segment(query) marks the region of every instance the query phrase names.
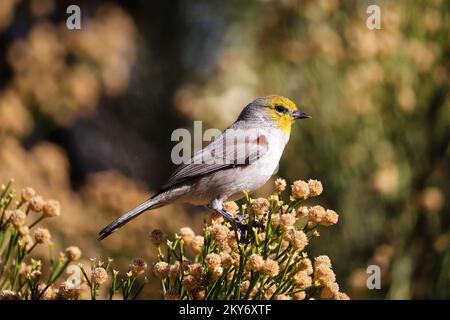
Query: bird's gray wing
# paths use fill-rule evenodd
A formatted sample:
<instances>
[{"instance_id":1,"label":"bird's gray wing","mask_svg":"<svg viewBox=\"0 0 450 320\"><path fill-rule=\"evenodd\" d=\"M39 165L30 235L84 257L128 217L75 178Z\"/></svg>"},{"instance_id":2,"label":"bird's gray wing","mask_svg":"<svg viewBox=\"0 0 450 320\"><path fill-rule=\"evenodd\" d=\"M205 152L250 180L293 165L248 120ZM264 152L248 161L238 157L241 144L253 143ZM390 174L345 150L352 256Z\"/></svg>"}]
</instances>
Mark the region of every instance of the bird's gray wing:
<instances>
[{"instance_id":1,"label":"bird's gray wing","mask_svg":"<svg viewBox=\"0 0 450 320\"><path fill-rule=\"evenodd\" d=\"M164 205L164 192L174 192L170 188L179 184L219 170L240 166L245 166L257 160L268 151L268 141L266 135L249 134L246 129L246 134L226 130L227 134L223 133L205 148L194 154L189 163L181 165L173 174L165 186L156 194L137 207L133 209L103 229L100 233L99 239L104 239L118 229L147 210L153 209L158 207ZM179 188L175 188L179 193L184 191Z\"/></svg>"},{"instance_id":2,"label":"bird's gray wing","mask_svg":"<svg viewBox=\"0 0 450 320\"><path fill-rule=\"evenodd\" d=\"M233 168L239 166L245 166L261 158L268 150L268 138L263 134L239 134L239 132L233 132L225 131L211 143L203 149L194 154L188 163L180 165L172 175L167 183L163 187L163 191L173 186L186 181L192 179L224 169Z\"/></svg>"}]
</instances>

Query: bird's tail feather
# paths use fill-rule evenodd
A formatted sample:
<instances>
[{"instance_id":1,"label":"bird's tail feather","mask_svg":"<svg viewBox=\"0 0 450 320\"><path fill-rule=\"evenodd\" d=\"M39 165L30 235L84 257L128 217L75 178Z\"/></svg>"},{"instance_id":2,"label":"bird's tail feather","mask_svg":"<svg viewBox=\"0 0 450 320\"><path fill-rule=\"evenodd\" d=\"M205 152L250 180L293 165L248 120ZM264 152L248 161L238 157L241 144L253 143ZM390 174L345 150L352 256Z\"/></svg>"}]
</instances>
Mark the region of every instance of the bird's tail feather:
<instances>
[{"instance_id":1,"label":"bird's tail feather","mask_svg":"<svg viewBox=\"0 0 450 320\"><path fill-rule=\"evenodd\" d=\"M141 214L147 210L154 209L163 205L157 198L158 197L152 197L133 209L128 212L107 226L99 232L99 240L102 240L107 237L127 223Z\"/></svg>"}]
</instances>

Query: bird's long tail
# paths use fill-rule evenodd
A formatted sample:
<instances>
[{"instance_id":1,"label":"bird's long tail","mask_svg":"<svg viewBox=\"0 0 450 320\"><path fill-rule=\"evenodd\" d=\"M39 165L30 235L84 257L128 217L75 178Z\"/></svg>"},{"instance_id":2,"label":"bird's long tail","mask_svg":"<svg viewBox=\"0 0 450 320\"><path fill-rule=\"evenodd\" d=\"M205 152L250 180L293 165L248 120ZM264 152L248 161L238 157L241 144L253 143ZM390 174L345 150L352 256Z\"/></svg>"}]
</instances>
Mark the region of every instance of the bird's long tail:
<instances>
[{"instance_id":1,"label":"bird's long tail","mask_svg":"<svg viewBox=\"0 0 450 320\"><path fill-rule=\"evenodd\" d=\"M99 240L102 240L107 237L127 223L146 211L160 207L164 205L160 200L158 196L154 196L144 202L138 206L128 212L107 226L99 232Z\"/></svg>"}]
</instances>

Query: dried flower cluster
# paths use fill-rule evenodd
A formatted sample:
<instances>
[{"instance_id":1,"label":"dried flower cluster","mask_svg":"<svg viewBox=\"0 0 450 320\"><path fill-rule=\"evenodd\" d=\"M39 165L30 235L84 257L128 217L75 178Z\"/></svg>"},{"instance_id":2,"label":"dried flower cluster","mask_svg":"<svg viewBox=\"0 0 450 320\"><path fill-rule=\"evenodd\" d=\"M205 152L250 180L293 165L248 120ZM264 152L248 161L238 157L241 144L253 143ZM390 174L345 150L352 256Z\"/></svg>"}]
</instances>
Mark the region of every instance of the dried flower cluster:
<instances>
[{"instance_id":1,"label":"dried flower cluster","mask_svg":"<svg viewBox=\"0 0 450 320\"><path fill-rule=\"evenodd\" d=\"M81 256L81 251L78 247L72 246L68 247L64 253L60 252L57 258L54 257L54 245L51 240L51 234L48 229L37 225L47 218L58 217L61 213L61 208L58 201L44 198L36 193L32 188L24 188L18 197L12 187L13 181L9 181L8 184L0 186L0 299L40 299L44 300L57 299L77 299L78 291L71 288L70 284L65 282L57 286L57 282L70 263L79 260ZM48 246L50 265L48 269L44 270L42 261L29 257L37 245Z\"/></svg>"},{"instance_id":2,"label":"dried flower cluster","mask_svg":"<svg viewBox=\"0 0 450 320\"><path fill-rule=\"evenodd\" d=\"M12 186L13 180L6 185L1 185L0 190L0 300L75 300L89 297L94 300L100 298L100 287L109 284L109 289L106 295L101 296L110 299L115 298L120 291L122 299L136 298L147 282L146 277L142 276L144 281L135 281L147 272L147 263L139 258L134 259L129 266L129 270L121 277L119 272L111 268L112 259L108 259L106 263L92 258L89 275L81 263L77 265L71 263L78 262L82 256L81 250L76 246L69 246L64 251L59 253L58 257L54 257L54 249L55 245L51 240L51 233L47 228L39 226L43 219L60 216L61 208L58 201L45 199L39 195L31 188L25 188L17 198ZM48 246L50 266L44 266L44 262L31 257L34 248L39 245ZM80 275L80 277L69 277L63 281L62 276L68 273L70 275ZM162 243L162 236L154 233L152 237ZM80 272L75 272L68 266L75 266ZM90 289L90 294L84 297L85 289Z\"/></svg>"},{"instance_id":3,"label":"dried flower cluster","mask_svg":"<svg viewBox=\"0 0 450 320\"><path fill-rule=\"evenodd\" d=\"M190 227L181 228L174 240L167 240L167 254L163 254L161 249L163 233L155 229L151 234L152 241L156 245L159 259L153 266L153 274L161 281L163 298L168 300L181 299L307 299L348 299L347 295L339 290L330 260L327 256L320 256L311 261L305 249L312 238L319 235L317 229L320 225L327 227L338 223L338 214L332 210L327 210L320 206L309 207L302 205L306 199L320 195L323 190L321 182L316 180L296 181L292 184L289 202L284 202L281 196L287 185L285 180L278 178L275 182L276 193L268 198L251 199L247 194L245 203L240 206L233 202L225 203L224 208L235 216L245 217L246 229L240 229L216 214L212 214L210 219L205 224L203 235L196 235Z\"/></svg>"}]
</instances>

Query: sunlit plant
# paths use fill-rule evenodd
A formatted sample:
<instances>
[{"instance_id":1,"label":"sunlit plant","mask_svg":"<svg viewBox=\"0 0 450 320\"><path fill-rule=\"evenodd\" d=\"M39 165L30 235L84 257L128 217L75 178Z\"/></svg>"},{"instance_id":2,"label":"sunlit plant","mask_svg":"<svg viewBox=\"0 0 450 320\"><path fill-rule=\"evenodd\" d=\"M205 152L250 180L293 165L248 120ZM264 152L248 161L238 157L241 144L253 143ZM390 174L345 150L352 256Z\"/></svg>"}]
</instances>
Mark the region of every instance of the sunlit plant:
<instances>
[{"instance_id":1,"label":"sunlit plant","mask_svg":"<svg viewBox=\"0 0 450 320\"><path fill-rule=\"evenodd\" d=\"M348 299L347 295L340 291L328 256L323 255L311 260L305 248L314 237L319 236L318 227L323 226L327 227L338 223L338 214L334 211L325 209L321 206L308 207L303 205L304 201L322 194L322 185L318 180L296 181L292 184L288 202L282 199L282 194L286 187L285 179L277 179L275 183L276 193L267 198L252 199L247 193L244 202L240 207L234 202L225 203L225 209L236 218L240 216L246 225L244 229L214 213L209 220L205 221L203 235L197 235L188 227L181 228L178 234L171 240L166 240L167 250L163 254L164 234L159 230L154 230L150 236L157 249L158 259L153 268L154 275L161 280L162 297L169 300L178 299L281 299Z\"/></svg>"},{"instance_id":2,"label":"sunlit plant","mask_svg":"<svg viewBox=\"0 0 450 320\"><path fill-rule=\"evenodd\" d=\"M125 299L135 299L141 291L147 282L146 278L142 281L136 281L138 277L146 273L148 265L141 259L136 259L131 263L127 272L122 275L111 267L112 258L104 262L97 259L91 259L91 270L86 270L81 263L77 265L71 264L81 259L82 252L77 246L70 246L56 256L54 250L55 246L51 239L51 234L48 229L40 226L41 222L45 219L59 216L62 212L59 202L55 200L46 200L35 192L31 187L23 189L18 200L13 187L13 180L0 187L0 300L74 300L79 299L85 288L90 288L90 294L85 297L94 300L99 298L106 299L120 298ZM33 258L34 250L38 246L48 246L48 259L44 262L37 258ZM100 296L100 288L102 286L110 285L107 296ZM80 274L80 277L63 279L67 274L72 275ZM74 268L68 269L69 265L80 271L73 273Z\"/></svg>"}]
</instances>

